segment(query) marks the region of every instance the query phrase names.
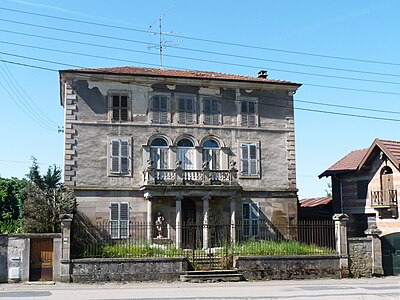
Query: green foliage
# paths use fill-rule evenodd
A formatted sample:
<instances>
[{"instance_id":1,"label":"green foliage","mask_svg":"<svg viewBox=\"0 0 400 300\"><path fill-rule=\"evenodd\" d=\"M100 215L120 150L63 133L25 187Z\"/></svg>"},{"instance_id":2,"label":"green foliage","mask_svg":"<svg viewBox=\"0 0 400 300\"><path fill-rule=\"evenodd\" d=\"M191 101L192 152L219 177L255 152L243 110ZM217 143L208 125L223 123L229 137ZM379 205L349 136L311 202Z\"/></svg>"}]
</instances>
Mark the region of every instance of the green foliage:
<instances>
[{"instance_id":1,"label":"green foliage","mask_svg":"<svg viewBox=\"0 0 400 300\"><path fill-rule=\"evenodd\" d=\"M60 214L73 214L76 209L76 200L72 190L63 187L61 183L61 170L55 166L49 167L46 174L42 176L39 171L39 167L35 158L33 158L33 163L29 173L27 175L30 181L26 188L26 194L23 224L23 231L30 233L60 232L60 225L59 218Z\"/></svg>"},{"instance_id":2,"label":"green foliage","mask_svg":"<svg viewBox=\"0 0 400 300\"><path fill-rule=\"evenodd\" d=\"M27 180L23 179L22 180L15 178L8 179L4 178L0 178L0 233L14 233L18 231L20 223L23 213L23 206L25 195L25 187L27 184Z\"/></svg>"}]
</instances>

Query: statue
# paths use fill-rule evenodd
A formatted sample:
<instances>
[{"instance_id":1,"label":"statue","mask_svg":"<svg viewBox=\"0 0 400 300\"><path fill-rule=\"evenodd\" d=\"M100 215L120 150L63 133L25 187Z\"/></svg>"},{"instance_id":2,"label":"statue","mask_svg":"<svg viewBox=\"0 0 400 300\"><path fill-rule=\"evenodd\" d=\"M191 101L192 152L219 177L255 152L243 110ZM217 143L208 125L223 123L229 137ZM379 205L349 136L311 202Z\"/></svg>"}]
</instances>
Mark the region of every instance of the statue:
<instances>
[{"instance_id":1,"label":"statue","mask_svg":"<svg viewBox=\"0 0 400 300\"><path fill-rule=\"evenodd\" d=\"M163 238L162 231L165 220L161 213L162 212L158 212L158 214L157 218L155 222L157 233L157 238Z\"/></svg>"}]
</instances>

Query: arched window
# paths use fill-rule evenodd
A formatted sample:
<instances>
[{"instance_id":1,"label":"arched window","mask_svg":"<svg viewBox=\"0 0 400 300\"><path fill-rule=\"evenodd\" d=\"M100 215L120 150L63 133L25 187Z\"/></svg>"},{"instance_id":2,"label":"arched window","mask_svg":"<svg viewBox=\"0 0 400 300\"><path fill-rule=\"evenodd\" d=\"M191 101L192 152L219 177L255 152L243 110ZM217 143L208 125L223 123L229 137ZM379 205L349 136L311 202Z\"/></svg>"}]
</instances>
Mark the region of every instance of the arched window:
<instances>
[{"instance_id":1,"label":"arched window","mask_svg":"<svg viewBox=\"0 0 400 300\"><path fill-rule=\"evenodd\" d=\"M177 158L180 162L181 160L181 165L182 169L194 169L195 167L195 159L194 142L189 139L185 138L180 140L179 140L177 144Z\"/></svg>"},{"instance_id":2,"label":"arched window","mask_svg":"<svg viewBox=\"0 0 400 300\"><path fill-rule=\"evenodd\" d=\"M169 158L168 151L168 144L166 140L162 138L156 138L151 142L150 147L150 158L153 162L153 164L154 168L159 169L167 169L168 167L168 162Z\"/></svg>"},{"instance_id":3,"label":"arched window","mask_svg":"<svg viewBox=\"0 0 400 300\"><path fill-rule=\"evenodd\" d=\"M203 144L203 152L202 154L203 158L203 162L205 162L208 164L208 168L211 170L216 170L220 169L220 147L219 143L214 140L206 140Z\"/></svg>"}]
</instances>

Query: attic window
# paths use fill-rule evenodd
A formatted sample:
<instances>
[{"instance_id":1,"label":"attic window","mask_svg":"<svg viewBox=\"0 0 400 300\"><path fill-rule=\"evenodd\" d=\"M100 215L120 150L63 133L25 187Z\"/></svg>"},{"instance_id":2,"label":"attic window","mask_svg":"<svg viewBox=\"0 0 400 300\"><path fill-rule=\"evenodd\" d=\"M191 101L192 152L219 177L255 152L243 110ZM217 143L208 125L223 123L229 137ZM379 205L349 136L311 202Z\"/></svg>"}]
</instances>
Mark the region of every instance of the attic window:
<instances>
[{"instance_id":1,"label":"attic window","mask_svg":"<svg viewBox=\"0 0 400 300\"><path fill-rule=\"evenodd\" d=\"M128 95L115 94L111 96L111 105L112 121L128 121L129 117L128 96Z\"/></svg>"}]
</instances>

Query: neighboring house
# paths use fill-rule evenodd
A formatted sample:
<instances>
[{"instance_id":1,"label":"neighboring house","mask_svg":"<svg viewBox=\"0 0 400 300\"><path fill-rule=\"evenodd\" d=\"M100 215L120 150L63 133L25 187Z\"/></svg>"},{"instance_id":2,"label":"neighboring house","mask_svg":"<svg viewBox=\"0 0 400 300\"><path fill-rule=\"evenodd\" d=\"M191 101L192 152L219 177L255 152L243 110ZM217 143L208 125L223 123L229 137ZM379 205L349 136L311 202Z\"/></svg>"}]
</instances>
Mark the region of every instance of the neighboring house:
<instances>
[{"instance_id":1,"label":"neighboring house","mask_svg":"<svg viewBox=\"0 0 400 300\"><path fill-rule=\"evenodd\" d=\"M299 220L332 220L333 215L332 202L332 196L325 196L327 197L308 198L299 200L298 212L298 216Z\"/></svg>"},{"instance_id":2,"label":"neighboring house","mask_svg":"<svg viewBox=\"0 0 400 300\"><path fill-rule=\"evenodd\" d=\"M364 236L364 232L367 228L376 226L381 232L384 270L388 274L400 274L400 225L398 200L400 185L400 142L376 139L369 148L353 151L322 173L319 177L330 176L332 181L333 207L334 213L346 213L349 217L348 233L350 237Z\"/></svg>"},{"instance_id":3,"label":"neighboring house","mask_svg":"<svg viewBox=\"0 0 400 300\"><path fill-rule=\"evenodd\" d=\"M221 223L228 224L239 222L250 224L264 220L274 223L297 222L297 197L295 167L295 151L293 95L301 84L268 79L265 70L256 77L208 72L156 69L133 67L60 70L61 103L65 112L65 143L64 184L73 186L78 201L78 209L94 222L109 222L115 225L111 235L115 238L125 238L127 233L125 229L128 222L145 222L152 225L160 214L167 225L167 235L179 246L183 245L180 225L190 222L205 224ZM246 235L256 237L258 230L249 230ZM148 230L148 238L154 238L154 232Z\"/></svg>"}]
</instances>

